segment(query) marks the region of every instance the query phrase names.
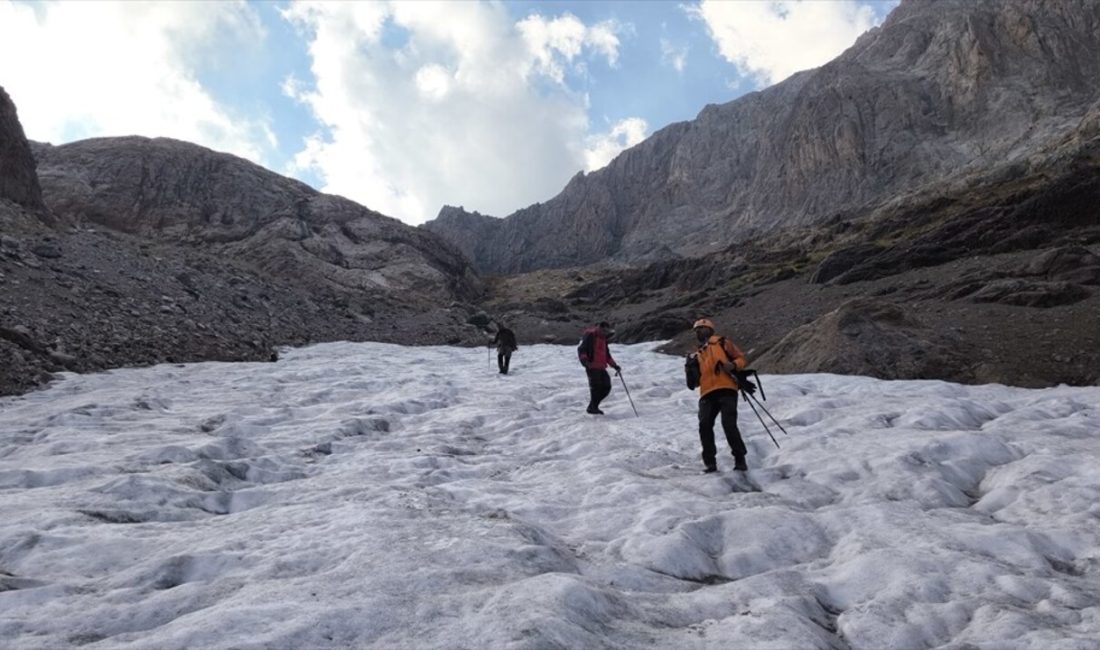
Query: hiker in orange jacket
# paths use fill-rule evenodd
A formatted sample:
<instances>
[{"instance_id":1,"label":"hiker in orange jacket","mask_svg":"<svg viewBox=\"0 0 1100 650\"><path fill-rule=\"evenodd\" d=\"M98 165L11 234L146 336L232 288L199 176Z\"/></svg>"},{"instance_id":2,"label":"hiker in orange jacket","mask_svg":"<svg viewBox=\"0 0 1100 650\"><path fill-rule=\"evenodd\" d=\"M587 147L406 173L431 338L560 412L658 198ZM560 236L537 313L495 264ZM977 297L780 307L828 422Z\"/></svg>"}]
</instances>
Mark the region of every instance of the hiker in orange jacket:
<instances>
[{"instance_id":1,"label":"hiker in orange jacket","mask_svg":"<svg viewBox=\"0 0 1100 650\"><path fill-rule=\"evenodd\" d=\"M748 365L741 349L724 337L716 335L713 322L708 319L699 319L693 326L699 346L698 351L689 357L689 366L695 361L698 365L698 386L700 393L698 416L700 441L702 446L702 459L707 473L717 471L714 425L716 418L721 415L722 427L735 460L735 470L747 471L746 457L747 451L737 425L738 383L733 374ZM690 376L687 384L693 384Z\"/></svg>"}]
</instances>

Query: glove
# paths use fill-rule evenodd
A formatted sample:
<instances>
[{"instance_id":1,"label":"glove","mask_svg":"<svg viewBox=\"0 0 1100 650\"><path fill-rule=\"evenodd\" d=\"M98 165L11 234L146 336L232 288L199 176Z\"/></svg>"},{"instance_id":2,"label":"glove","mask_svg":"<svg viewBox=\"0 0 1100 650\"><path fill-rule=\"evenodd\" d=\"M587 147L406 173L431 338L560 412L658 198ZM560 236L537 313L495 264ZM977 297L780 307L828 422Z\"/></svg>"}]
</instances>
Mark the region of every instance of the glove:
<instances>
[{"instance_id":1,"label":"glove","mask_svg":"<svg viewBox=\"0 0 1100 650\"><path fill-rule=\"evenodd\" d=\"M740 389L750 395L754 395L757 389L756 384L749 378L750 376L748 372L735 371L734 376Z\"/></svg>"}]
</instances>

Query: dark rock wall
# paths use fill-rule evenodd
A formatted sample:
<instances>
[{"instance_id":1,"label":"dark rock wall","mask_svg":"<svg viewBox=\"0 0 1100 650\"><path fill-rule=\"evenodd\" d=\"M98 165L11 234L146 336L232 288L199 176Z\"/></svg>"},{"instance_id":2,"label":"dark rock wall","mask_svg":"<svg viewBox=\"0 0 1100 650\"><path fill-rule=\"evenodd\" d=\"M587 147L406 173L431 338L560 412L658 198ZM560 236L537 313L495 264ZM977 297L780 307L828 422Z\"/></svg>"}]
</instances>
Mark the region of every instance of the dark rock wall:
<instances>
[{"instance_id":1,"label":"dark rock wall","mask_svg":"<svg viewBox=\"0 0 1100 650\"><path fill-rule=\"evenodd\" d=\"M43 207L41 192L35 170L35 162L17 115L16 107L4 89L0 86L0 199L6 199L25 207L38 210Z\"/></svg>"}]
</instances>

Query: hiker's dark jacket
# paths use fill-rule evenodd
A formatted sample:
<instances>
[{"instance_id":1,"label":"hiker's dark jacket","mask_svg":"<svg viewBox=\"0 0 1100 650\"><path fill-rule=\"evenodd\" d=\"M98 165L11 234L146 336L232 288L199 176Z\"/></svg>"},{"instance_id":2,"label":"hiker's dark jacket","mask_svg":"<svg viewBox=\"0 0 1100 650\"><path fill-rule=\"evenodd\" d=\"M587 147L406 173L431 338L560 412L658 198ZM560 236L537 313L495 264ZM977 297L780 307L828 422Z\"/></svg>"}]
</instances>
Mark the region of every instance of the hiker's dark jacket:
<instances>
[{"instance_id":1,"label":"hiker's dark jacket","mask_svg":"<svg viewBox=\"0 0 1100 650\"><path fill-rule=\"evenodd\" d=\"M515 335L513 331L507 328L501 327L496 333L491 343L497 344L498 353L506 354L510 353L518 348Z\"/></svg>"}]
</instances>

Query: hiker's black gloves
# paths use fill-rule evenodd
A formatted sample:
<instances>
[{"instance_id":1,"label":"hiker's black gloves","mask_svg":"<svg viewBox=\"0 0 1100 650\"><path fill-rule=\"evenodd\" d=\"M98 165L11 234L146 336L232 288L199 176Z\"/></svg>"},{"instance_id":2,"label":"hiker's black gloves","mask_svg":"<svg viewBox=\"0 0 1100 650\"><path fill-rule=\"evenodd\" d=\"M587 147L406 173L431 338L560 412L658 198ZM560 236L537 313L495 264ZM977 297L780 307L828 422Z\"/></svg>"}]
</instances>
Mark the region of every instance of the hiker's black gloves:
<instances>
[{"instance_id":1,"label":"hiker's black gloves","mask_svg":"<svg viewBox=\"0 0 1100 650\"><path fill-rule=\"evenodd\" d=\"M757 389L757 387L755 383L749 379L750 374L746 372L742 372L738 371L733 374L741 390L750 395L754 395Z\"/></svg>"}]
</instances>

